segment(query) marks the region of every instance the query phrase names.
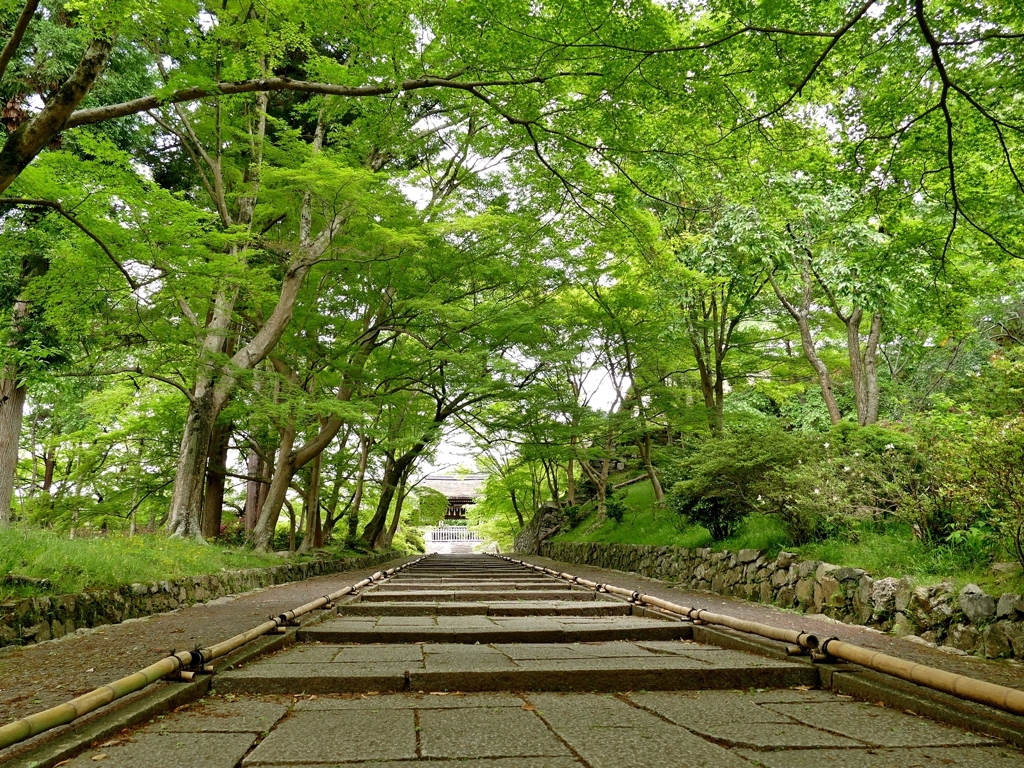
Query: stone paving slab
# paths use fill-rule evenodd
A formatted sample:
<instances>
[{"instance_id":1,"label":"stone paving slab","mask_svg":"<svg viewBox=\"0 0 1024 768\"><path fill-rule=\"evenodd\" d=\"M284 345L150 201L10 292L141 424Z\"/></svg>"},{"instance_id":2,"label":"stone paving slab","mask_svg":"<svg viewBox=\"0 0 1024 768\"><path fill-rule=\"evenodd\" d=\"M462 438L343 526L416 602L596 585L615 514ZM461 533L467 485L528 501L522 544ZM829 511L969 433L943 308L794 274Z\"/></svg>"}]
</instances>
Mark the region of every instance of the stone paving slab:
<instances>
[{"instance_id":1,"label":"stone paving slab","mask_svg":"<svg viewBox=\"0 0 1024 768\"><path fill-rule=\"evenodd\" d=\"M857 749L788 750L771 752L756 752L752 750L737 750L737 754L747 757L753 764L771 768L861 768L926 768L930 766L945 768L1020 768L1024 763L1024 755L1001 748L978 748L946 747L941 748L889 749Z\"/></svg>"},{"instance_id":2,"label":"stone paving slab","mask_svg":"<svg viewBox=\"0 0 1024 768\"><path fill-rule=\"evenodd\" d=\"M390 690L399 691L406 689L406 680L409 663L353 664L257 663L218 676L216 691L224 693L250 693L273 694L302 693L334 693Z\"/></svg>"},{"instance_id":3,"label":"stone paving slab","mask_svg":"<svg viewBox=\"0 0 1024 768\"><path fill-rule=\"evenodd\" d=\"M686 653L656 653L629 642L574 644L559 643L505 644L428 643L402 647L396 655L371 662L373 649L361 646L335 646L334 661L304 662L305 653L291 648L238 670L218 675L217 689L222 692L275 694L291 692L328 693L379 691L493 691L498 690L579 691L682 690L817 685L818 670L807 665L682 642ZM322 659L330 656L332 645L315 646Z\"/></svg>"},{"instance_id":4,"label":"stone paving slab","mask_svg":"<svg viewBox=\"0 0 1024 768\"><path fill-rule=\"evenodd\" d=\"M529 698L540 716L552 730L572 746L575 752L592 768L677 768L681 766L709 768L751 768L748 761L683 729L611 696L594 696L543 694L529 694Z\"/></svg>"},{"instance_id":5,"label":"stone paving slab","mask_svg":"<svg viewBox=\"0 0 1024 768\"><path fill-rule=\"evenodd\" d=\"M424 760L395 762L391 761L379 762L343 762L333 761L328 763L304 764L287 763L261 765L261 768L325 768L325 766L344 768L346 766L369 768L430 768L580 768L583 764L571 757L515 757L517 758L471 759L454 761L446 760Z\"/></svg>"},{"instance_id":6,"label":"stone paving slab","mask_svg":"<svg viewBox=\"0 0 1024 768\"><path fill-rule=\"evenodd\" d=\"M230 701L218 698L205 700L191 707L187 711L158 718L144 729L142 733L244 733L263 734L270 730L289 711L289 704L260 700Z\"/></svg>"},{"instance_id":7,"label":"stone paving slab","mask_svg":"<svg viewBox=\"0 0 1024 768\"><path fill-rule=\"evenodd\" d=\"M793 704L775 703L764 705L773 710L814 727L836 731L860 740L872 746L893 747L909 747L983 745L997 743L994 739L977 736L922 718L860 702L849 701L840 703L824 702L812 704Z\"/></svg>"},{"instance_id":8,"label":"stone paving slab","mask_svg":"<svg viewBox=\"0 0 1024 768\"><path fill-rule=\"evenodd\" d=\"M692 637L692 624L628 616L583 618L555 616L493 617L473 616L404 617L382 616L372 623L361 617L340 617L300 630L298 638L301 642L312 641L327 643L411 643L423 641L454 643L528 642L534 643L585 642L623 640L672 640Z\"/></svg>"},{"instance_id":9,"label":"stone paving slab","mask_svg":"<svg viewBox=\"0 0 1024 768\"><path fill-rule=\"evenodd\" d=\"M596 599L594 591L581 589L563 590L546 588L525 589L514 592L486 590L439 590L435 589L413 590L366 591L360 595L360 602L390 602L419 601L427 600L449 602L479 602L513 600L550 600L573 601L592 601Z\"/></svg>"},{"instance_id":10,"label":"stone paving slab","mask_svg":"<svg viewBox=\"0 0 1024 768\"><path fill-rule=\"evenodd\" d=\"M573 588L571 584L552 580L538 581L501 581L489 579L484 579L473 581L455 581L445 580L441 582L436 581L400 580L396 579L375 587L371 590L366 590L367 595L370 591L376 594L398 591L434 591L459 590L463 589L476 591L519 590L569 591Z\"/></svg>"},{"instance_id":11,"label":"stone paving slab","mask_svg":"<svg viewBox=\"0 0 1024 768\"><path fill-rule=\"evenodd\" d=\"M503 692L499 693L444 694L436 693L395 693L342 698L334 697L312 697L301 700L295 704L294 711L317 710L360 710L377 711L383 709L461 709L478 707L493 708L505 707L521 709L524 701L517 695Z\"/></svg>"},{"instance_id":12,"label":"stone paving slab","mask_svg":"<svg viewBox=\"0 0 1024 768\"><path fill-rule=\"evenodd\" d=\"M532 712L510 708L474 708L470 709L426 710L419 713L421 753L424 757L455 759L474 758L556 756L572 757L569 750Z\"/></svg>"},{"instance_id":13,"label":"stone paving slab","mask_svg":"<svg viewBox=\"0 0 1024 768\"><path fill-rule=\"evenodd\" d=\"M934 736L918 729L920 722L940 728L942 746L879 747L860 739L866 707L826 691L797 689L745 691L655 692L619 694L555 693L463 693L444 695L411 693L235 699L218 695L155 721L126 738L86 753L68 765L78 768L97 763L92 758L105 754L104 766L150 768L237 768L238 761L255 768L323 768L327 766L503 768L675 768L679 766L795 768L910 768L914 766L961 766L965 768L1007 768L1024 765L1024 753L900 712L884 710L884 726L918 740ZM814 726L778 710L787 706L800 713L833 708L826 723ZM240 732L195 732L197 722L217 717ZM499 653L495 648L462 646L459 651L483 656ZM254 727L266 736L257 747Z\"/></svg>"},{"instance_id":14,"label":"stone paving slab","mask_svg":"<svg viewBox=\"0 0 1024 768\"><path fill-rule=\"evenodd\" d=\"M93 768L98 765L110 768L184 768L235 768L257 739L254 733L166 733L139 735L137 740L91 750L63 765L62 768Z\"/></svg>"},{"instance_id":15,"label":"stone paving slab","mask_svg":"<svg viewBox=\"0 0 1024 768\"><path fill-rule=\"evenodd\" d=\"M341 761L394 760L411 760L417 757L417 734L414 711L410 708L399 710L363 711L298 711L281 722L242 762L243 766L256 766L269 764L302 762L335 764Z\"/></svg>"},{"instance_id":16,"label":"stone paving slab","mask_svg":"<svg viewBox=\"0 0 1024 768\"><path fill-rule=\"evenodd\" d=\"M557 615L564 616L596 616L631 615L634 611L629 603L600 598L592 601L565 602L556 600L544 601L511 601L468 603L428 601L411 601L399 603L353 603L339 607L338 614L345 616L414 616L449 615L531 616Z\"/></svg>"}]
</instances>

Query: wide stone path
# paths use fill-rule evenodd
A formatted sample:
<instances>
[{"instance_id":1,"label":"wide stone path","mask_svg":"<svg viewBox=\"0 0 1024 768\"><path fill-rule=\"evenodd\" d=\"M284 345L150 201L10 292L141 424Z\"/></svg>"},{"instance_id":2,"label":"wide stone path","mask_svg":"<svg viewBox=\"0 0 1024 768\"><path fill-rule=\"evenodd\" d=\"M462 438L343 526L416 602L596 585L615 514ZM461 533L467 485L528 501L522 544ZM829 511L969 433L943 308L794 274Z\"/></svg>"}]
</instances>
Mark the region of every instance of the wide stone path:
<instances>
[{"instance_id":1,"label":"wide stone path","mask_svg":"<svg viewBox=\"0 0 1024 768\"><path fill-rule=\"evenodd\" d=\"M372 768L455 765L473 768L656 768L662 766L828 766L832 768L930 765L994 767L1024 766L1024 755L997 740L815 689L819 674L813 666L694 643L691 625L487 556L434 556L339 607L339 616L300 629L297 645L214 678L217 694L95 748L66 764L75 768L94 765L194 768L353 766Z\"/></svg>"}]
</instances>

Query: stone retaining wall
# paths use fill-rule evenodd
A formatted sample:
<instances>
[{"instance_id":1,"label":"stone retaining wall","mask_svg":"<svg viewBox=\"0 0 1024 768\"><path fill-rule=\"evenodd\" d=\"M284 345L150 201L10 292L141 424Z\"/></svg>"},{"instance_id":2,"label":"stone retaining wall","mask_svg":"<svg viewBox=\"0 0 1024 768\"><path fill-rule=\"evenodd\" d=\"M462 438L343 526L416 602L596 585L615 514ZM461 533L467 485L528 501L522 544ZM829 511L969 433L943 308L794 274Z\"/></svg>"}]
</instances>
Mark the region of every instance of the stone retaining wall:
<instances>
[{"instance_id":1,"label":"stone retaining wall","mask_svg":"<svg viewBox=\"0 0 1024 768\"><path fill-rule=\"evenodd\" d=\"M255 569L230 571L150 584L135 583L116 589L64 595L34 597L0 603L0 646L29 644L63 636L81 628L93 627L172 610L186 605L275 585L343 571L370 567L400 557L399 553L388 551L357 557L320 560Z\"/></svg>"},{"instance_id":2,"label":"stone retaining wall","mask_svg":"<svg viewBox=\"0 0 1024 768\"><path fill-rule=\"evenodd\" d=\"M710 549L565 542L542 542L538 554L559 561L632 572L654 578L678 582L683 586L814 613L821 613L851 624L859 624L914 637L954 653L973 653L993 658L1024 658L1024 596L1007 593L995 598L971 583L957 592L949 582L930 586L915 586L909 578L873 578L863 569L840 567L825 562L800 560L796 554L784 552L770 559L761 550L748 550L715 552Z\"/></svg>"}]
</instances>

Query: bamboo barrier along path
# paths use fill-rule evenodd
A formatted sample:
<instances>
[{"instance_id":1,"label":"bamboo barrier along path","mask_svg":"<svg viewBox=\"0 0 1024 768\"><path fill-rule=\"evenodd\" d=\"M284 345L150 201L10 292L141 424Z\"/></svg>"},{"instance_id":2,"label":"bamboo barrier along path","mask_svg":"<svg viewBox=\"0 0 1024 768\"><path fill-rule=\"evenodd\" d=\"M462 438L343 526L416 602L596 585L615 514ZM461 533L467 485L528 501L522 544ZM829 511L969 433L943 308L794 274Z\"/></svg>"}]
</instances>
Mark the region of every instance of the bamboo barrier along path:
<instances>
[{"instance_id":1,"label":"bamboo barrier along path","mask_svg":"<svg viewBox=\"0 0 1024 768\"><path fill-rule=\"evenodd\" d=\"M912 662L841 641L834 637L823 640L809 633L786 629L676 604L651 595L585 579L549 568L502 555L494 556L579 585L623 597L635 603L655 607L667 612L707 624L720 626L786 643L812 653L819 661L836 659L848 662L929 688L1017 715L1024 715L1024 691L980 680Z\"/></svg>"},{"instance_id":2,"label":"bamboo barrier along path","mask_svg":"<svg viewBox=\"0 0 1024 768\"><path fill-rule=\"evenodd\" d=\"M179 652L166 657L139 671L93 690L65 703L12 722L0 727L0 750L11 746L58 726L69 723L126 695L138 691L159 680L171 676L189 681L200 671L212 672L211 662L265 635L294 624L296 619L315 610L332 604L337 600L370 585L391 577L400 571L426 558L422 557L386 571L379 571L367 578L279 615L229 639L205 648Z\"/></svg>"}]
</instances>

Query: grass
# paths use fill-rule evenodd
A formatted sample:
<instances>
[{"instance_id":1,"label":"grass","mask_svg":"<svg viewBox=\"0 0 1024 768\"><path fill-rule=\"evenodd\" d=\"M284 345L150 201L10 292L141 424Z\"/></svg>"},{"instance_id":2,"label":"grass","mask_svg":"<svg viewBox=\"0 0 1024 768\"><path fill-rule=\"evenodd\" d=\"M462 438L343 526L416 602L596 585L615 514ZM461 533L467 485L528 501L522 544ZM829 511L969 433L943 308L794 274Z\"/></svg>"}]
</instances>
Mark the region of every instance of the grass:
<instances>
[{"instance_id":1,"label":"grass","mask_svg":"<svg viewBox=\"0 0 1024 768\"><path fill-rule=\"evenodd\" d=\"M790 542L785 529L778 519L755 514L744 520L734 535L715 543L706 529L695 525L681 526L672 510L655 508L652 486L646 481L625 488L627 513L620 524L608 519L599 524L594 510L575 527L554 537L554 541L612 543L693 548L709 546L716 550L759 549L772 556L784 549L798 552L804 559L825 561L836 565L863 568L876 578L910 576L918 583L936 583L950 577L958 586L969 582L977 584L993 595L1003 592L1024 593L1024 573L1013 576L997 576L989 570L984 557L973 557L961 550L926 543L915 537L909 526L895 523L883 529L862 526L825 541L797 547Z\"/></svg>"},{"instance_id":2,"label":"grass","mask_svg":"<svg viewBox=\"0 0 1024 768\"><path fill-rule=\"evenodd\" d=\"M137 582L154 582L236 569L265 567L282 564L282 557L245 550L223 548L213 544L202 544L155 534L145 534L130 538L118 535L84 539L69 540L66 535L18 526L0 528L0 600L37 594L58 594L75 593L90 589L106 589ZM14 585L2 583L8 573L38 579L48 579L52 586L48 591L34 585Z\"/></svg>"}]
</instances>

